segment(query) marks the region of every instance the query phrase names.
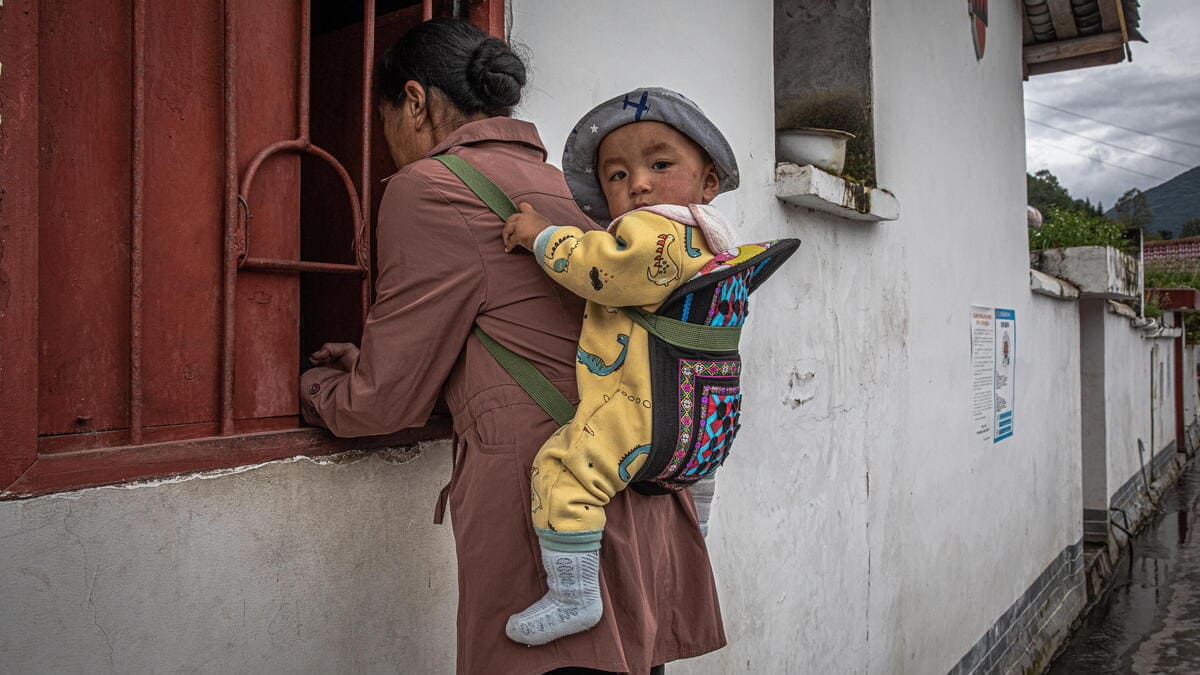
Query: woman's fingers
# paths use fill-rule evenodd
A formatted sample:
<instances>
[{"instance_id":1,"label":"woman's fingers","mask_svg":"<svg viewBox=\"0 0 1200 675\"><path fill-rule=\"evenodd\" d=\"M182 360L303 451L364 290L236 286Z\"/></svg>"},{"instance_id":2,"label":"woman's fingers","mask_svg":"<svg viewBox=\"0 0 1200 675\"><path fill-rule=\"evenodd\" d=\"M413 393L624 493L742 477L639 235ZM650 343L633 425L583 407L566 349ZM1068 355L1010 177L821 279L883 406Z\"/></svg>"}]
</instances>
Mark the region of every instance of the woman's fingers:
<instances>
[{"instance_id":1,"label":"woman's fingers","mask_svg":"<svg viewBox=\"0 0 1200 675\"><path fill-rule=\"evenodd\" d=\"M519 211L506 219L502 235L503 242L506 252L510 252L519 247L530 250L533 238L542 229L538 226L543 219L529 203L521 202L517 207Z\"/></svg>"},{"instance_id":2,"label":"woman's fingers","mask_svg":"<svg viewBox=\"0 0 1200 675\"><path fill-rule=\"evenodd\" d=\"M314 365L322 365L334 367L349 371L357 359L359 351L358 347L351 343L325 343L309 357Z\"/></svg>"},{"instance_id":3,"label":"woman's fingers","mask_svg":"<svg viewBox=\"0 0 1200 675\"><path fill-rule=\"evenodd\" d=\"M516 219L520 216L516 215L512 215L506 220L502 235L503 244L506 252L511 252L512 246L510 239L516 228Z\"/></svg>"}]
</instances>

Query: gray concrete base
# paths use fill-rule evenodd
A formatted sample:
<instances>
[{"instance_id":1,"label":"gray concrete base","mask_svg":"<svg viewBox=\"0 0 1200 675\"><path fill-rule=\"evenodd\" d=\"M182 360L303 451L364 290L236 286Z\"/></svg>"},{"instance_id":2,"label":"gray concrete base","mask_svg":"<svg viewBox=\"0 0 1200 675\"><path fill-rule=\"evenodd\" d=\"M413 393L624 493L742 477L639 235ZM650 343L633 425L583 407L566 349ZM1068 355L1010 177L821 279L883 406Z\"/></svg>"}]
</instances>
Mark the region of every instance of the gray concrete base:
<instances>
[{"instance_id":1,"label":"gray concrete base","mask_svg":"<svg viewBox=\"0 0 1200 675\"><path fill-rule=\"evenodd\" d=\"M1083 509L1084 541L1088 543L1105 544L1118 548L1127 537L1109 522L1113 522L1135 532L1146 517L1153 512L1159 495L1175 481L1187 456L1176 450L1176 444L1172 441L1129 478L1110 498L1110 503L1115 510Z\"/></svg>"},{"instance_id":2,"label":"gray concrete base","mask_svg":"<svg viewBox=\"0 0 1200 675\"><path fill-rule=\"evenodd\" d=\"M1083 540L1065 548L950 671L951 675L962 675L978 673L1040 672L1069 634L1070 625L1085 605L1085 592L1083 586Z\"/></svg>"},{"instance_id":3,"label":"gray concrete base","mask_svg":"<svg viewBox=\"0 0 1200 675\"><path fill-rule=\"evenodd\" d=\"M1119 522L1131 532L1136 532L1157 509L1157 504L1164 491L1174 484L1186 462L1187 454L1175 451L1175 443L1172 442L1147 463L1144 477L1141 471L1134 474L1111 498L1112 508L1120 510L1123 516L1113 512L1114 522ZM1129 537L1118 528L1111 528L1108 541L1111 557L1116 560Z\"/></svg>"}]
</instances>

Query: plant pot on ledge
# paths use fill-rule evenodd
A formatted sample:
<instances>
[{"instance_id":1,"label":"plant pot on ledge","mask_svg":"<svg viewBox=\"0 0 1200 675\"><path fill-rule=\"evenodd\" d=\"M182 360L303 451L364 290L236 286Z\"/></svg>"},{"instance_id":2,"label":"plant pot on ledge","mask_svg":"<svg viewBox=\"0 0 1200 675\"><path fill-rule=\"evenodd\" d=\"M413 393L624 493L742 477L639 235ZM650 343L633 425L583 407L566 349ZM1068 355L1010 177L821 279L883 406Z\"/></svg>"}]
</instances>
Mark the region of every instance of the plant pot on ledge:
<instances>
[{"instance_id":1,"label":"plant pot on ledge","mask_svg":"<svg viewBox=\"0 0 1200 675\"><path fill-rule=\"evenodd\" d=\"M1130 301L1136 301L1139 295L1138 280L1138 260L1115 248L1107 246L1079 246L1075 247L1049 249L1031 252L1030 263L1032 268L1044 273L1070 282L1079 289L1080 297Z\"/></svg>"}]
</instances>

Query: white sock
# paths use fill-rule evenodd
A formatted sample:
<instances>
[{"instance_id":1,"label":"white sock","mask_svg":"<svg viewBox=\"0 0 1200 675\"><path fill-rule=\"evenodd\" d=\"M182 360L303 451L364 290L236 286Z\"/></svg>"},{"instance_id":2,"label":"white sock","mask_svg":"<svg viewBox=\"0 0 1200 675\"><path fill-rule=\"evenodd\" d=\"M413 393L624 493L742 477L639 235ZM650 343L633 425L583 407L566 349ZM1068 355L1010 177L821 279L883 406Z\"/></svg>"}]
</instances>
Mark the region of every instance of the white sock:
<instances>
[{"instance_id":1,"label":"white sock","mask_svg":"<svg viewBox=\"0 0 1200 675\"><path fill-rule=\"evenodd\" d=\"M560 552L541 547L543 565L547 573L548 592L537 602L522 612L512 615L506 624L506 633L511 640L528 645L542 645L559 638L589 629L598 623L603 611L599 585L599 551L571 552Z\"/></svg>"}]
</instances>

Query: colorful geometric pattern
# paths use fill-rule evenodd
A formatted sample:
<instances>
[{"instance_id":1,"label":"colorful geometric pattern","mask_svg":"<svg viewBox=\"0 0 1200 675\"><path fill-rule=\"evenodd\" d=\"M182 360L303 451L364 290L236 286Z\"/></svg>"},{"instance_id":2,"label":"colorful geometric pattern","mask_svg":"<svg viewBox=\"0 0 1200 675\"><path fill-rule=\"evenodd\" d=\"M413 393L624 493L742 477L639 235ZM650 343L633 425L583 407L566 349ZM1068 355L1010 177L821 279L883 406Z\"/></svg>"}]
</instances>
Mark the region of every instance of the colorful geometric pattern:
<instances>
[{"instance_id":1,"label":"colorful geometric pattern","mask_svg":"<svg viewBox=\"0 0 1200 675\"><path fill-rule=\"evenodd\" d=\"M724 460L740 426L738 420L740 415L741 393L739 387L706 386L701 398L700 411L703 416L700 421L694 452L683 474L686 478L699 480L715 470Z\"/></svg>"},{"instance_id":2,"label":"colorful geometric pattern","mask_svg":"<svg viewBox=\"0 0 1200 675\"><path fill-rule=\"evenodd\" d=\"M743 324L747 316L749 289L749 283L756 269L747 269L737 274L720 281L714 291L712 301L706 319L706 324L713 326L739 326Z\"/></svg>"},{"instance_id":3,"label":"colorful geometric pattern","mask_svg":"<svg viewBox=\"0 0 1200 675\"><path fill-rule=\"evenodd\" d=\"M679 415L679 436L676 450L665 468L651 480L661 480L673 475L689 458L690 450L694 449L693 439L694 425L698 413L707 416L707 410L697 410L696 398L697 378L724 380L733 390L740 379L741 360L730 360L712 361L679 359L678 407ZM704 393L708 393L712 386L704 386Z\"/></svg>"}]
</instances>

